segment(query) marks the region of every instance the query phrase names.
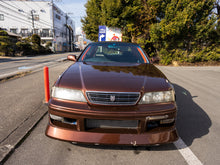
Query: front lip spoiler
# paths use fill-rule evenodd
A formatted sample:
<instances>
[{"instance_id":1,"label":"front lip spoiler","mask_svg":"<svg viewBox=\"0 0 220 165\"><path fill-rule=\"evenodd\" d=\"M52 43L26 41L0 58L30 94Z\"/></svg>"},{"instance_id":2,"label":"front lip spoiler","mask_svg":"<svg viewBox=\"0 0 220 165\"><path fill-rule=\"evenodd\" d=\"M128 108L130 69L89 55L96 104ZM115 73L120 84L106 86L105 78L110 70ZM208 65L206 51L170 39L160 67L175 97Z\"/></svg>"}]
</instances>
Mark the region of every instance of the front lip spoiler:
<instances>
[{"instance_id":1,"label":"front lip spoiler","mask_svg":"<svg viewBox=\"0 0 220 165\"><path fill-rule=\"evenodd\" d=\"M141 146L144 145L154 145L158 144L171 143L179 139L178 138L177 132L175 127L172 127L172 129L156 133L152 133L132 134L108 133L101 133L89 132L77 131L56 127L50 123L49 123L46 130L45 134L50 137L56 139L68 141L80 143L94 144L121 145Z\"/></svg>"}]
</instances>

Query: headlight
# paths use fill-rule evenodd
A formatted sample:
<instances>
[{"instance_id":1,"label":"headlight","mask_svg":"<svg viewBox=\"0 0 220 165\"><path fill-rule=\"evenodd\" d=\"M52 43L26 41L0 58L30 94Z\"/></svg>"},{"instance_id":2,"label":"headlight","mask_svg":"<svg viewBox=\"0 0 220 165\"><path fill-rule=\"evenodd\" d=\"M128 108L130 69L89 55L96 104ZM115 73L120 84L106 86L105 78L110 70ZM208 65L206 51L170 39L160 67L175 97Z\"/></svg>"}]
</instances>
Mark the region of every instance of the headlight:
<instances>
[{"instance_id":1,"label":"headlight","mask_svg":"<svg viewBox=\"0 0 220 165\"><path fill-rule=\"evenodd\" d=\"M172 90L168 91L154 92L145 93L142 98L140 102L138 103L141 104L146 104L159 103L163 103L168 102L175 101L174 91Z\"/></svg>"},{"instance_id":2,"label":"headlight","mask_svg":"<svg viewBox=\"0 0 220 165\"><path fill-rule=\"evenodd\" d=\"M83 102L87 102L82 92L83 91L70 89L65 88L53 87L52 90L52 97L60 99L69 100Z\"/></svg>"}]
</instances>

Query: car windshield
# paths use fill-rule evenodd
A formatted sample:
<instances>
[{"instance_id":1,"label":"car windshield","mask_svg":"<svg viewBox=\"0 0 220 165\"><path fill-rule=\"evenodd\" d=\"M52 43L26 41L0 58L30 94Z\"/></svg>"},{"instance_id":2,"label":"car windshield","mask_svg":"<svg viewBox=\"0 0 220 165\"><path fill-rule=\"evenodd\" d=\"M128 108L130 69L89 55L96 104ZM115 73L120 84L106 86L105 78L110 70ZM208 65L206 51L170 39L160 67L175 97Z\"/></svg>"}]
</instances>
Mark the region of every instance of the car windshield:
<instances>
[{"instance_id":1,"label":"car windshield","mask_svg":"<svg viewBox=\"0 0 220 165\"><path fill-rule=\"evenodd\" d=\"M145 54L141 48L137 45L133 44L116 42L117 43L103 43L99 42L101 43L92 44L90 45L86 48L81 56L78 61L83 62L111 62L130 63L149 63L149 62Z\"/></svg>"}]
</instances>

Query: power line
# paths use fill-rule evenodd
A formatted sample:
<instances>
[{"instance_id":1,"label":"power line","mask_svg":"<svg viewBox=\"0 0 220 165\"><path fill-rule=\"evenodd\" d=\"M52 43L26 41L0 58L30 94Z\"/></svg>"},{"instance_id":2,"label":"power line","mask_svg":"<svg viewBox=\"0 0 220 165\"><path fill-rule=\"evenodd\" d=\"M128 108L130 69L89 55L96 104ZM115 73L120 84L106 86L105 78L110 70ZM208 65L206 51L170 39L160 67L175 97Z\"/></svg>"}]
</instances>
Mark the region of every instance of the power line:
<instances>
[{"instance_id":1,"label":"power line","mask_svg":"<svg viewBox=\"0 0 220 165\"><path fill-rule=\"evenodd\" d=\"M18 11L22 9L20 9L18 8L13 5L10 4L3 1L2 2L14 8L15 8L19 10L17 11L12 9L8 8L8 9L12 10L14 12L18 13L18 14L26 17L27 16L19 12ZM42 19L37 22L39 22L43 24L44 26L45 22L48 26L51 26L51 24L50 24L46 21ZM25 5L32 9L33 11L34 9L28 5L27 4L26 2ZM25 13L29 15L30 13L23 11ZM5 7L7 8L8 7L4 6ZM11 2L13 2L12 0ZM35 4L34 2L33 4Z\"/></svg>"},{"instance_id":2,"label":"power line","mask_svg":"<svg viewBox=\"0 0 220 165\"><path fill-rule=\"evenodd\" d=\"M46 21L42 19L43 20L39 20L39 22L45 23L50 26L52 25L50 24ZM24 1L24 4L30 8L34 11L36 11L26 3ZM34 2L33 4L35 4ZM27 13L27 12L26 11L26 13Z\"/></svg>"},{"instance_id":3,"label":"power line","mask_svg":"<svg viewBox=\"0 0 220 165\"><path fill-rule=\"evenodd\" d=\"M7 15L5 16L8 17L8 18L18 22L21 22L20 20L17 20L12 17L13 16ZM27 22L22 22L23 23L27 25L30 25L26 23ZM13 18L10 18L11 17Z\"/></svg>"},{"instance_id":4,"label":"power line","mask_svg":"<svg viewBox=\"0 0 220 165\"><path fill-rule=\"evenodd\" d=\"M19 18L19 22L20 21L26 22L32 24L32 22L28 22L30 21L24 19L24 18L19 17L12 14L10 14L4 11L0 11L10 16L14 16L12 17L15 18L18 20ZM39 26L43 26L41 25L37 23L35 23ZM13 18L13 20L14 20L14 19Z\"/></svg>"},{"instance_id":5,"label":"power line","mask_svg":"<svg viewBox=\"0 0 220 165\"><path fill-rule=\"evenodd\" d=\"M35 2L34 5L38 7L39 9L43 8L36 3L38 2Z\"/></svg>"},{"instance_id":6,"label":"power line","mask_svg":"<svg viewBox=\"0 0 220 165\"><path fill-rule=\"evenodd\" d=\"M51 26L51 24L50 24L46 21L42 19L43 20L40 20L38 21L43 23L44 24L48 24L46 25ZM14 6L3 1L2 2L14 8L18 9L18 11L22 9L20 9ZM16 12L21 15L27 16L21 13L16 11L16 10L13 12ZM23 12L29 15L29 13L24 11ZM32 8L31 8L32 10L34 9ZM13 2L12 0L11 2ZM12 9L11 8L11 10L12 10Z\"/></svg>"},{"instance_id":7,"label":"power line","mask_svg":"<svg viewBox=\"0 0 220 165\"><path fill-rule=\"evenodd\" d=\"M16 20L21 19L18 21L22 20L20 21L26 22L31 24L32 23L28 21L23 19L23 18L18 17L8 13L4 11L1 11L1 12L6 14L10 16L14 16L12 17L18 19Z\"/></svg>"},{"instance_id":8,"label":"power line","mask_svg":"<svg viewBox=\"0 0 220 165\"><path fill-rule=\"evenodd\" d=\"M18 12L14 11L14 10L7 7L1 4L0 5L1 6L8 9L9 10L14 12L15 13L25 17L26 19L27 16ZM14 16L14 17L22 20L22 21L26 21L27 23L27 20L24 20L24 18L19 17L16 15L17 16L13 15ZM38 26L42 26L43 25L44 27L44 24L39 24L38 22L36 23ZM12 14L7 13L8 15L12 15ZM49 23L48 26L51 26ZM30 23L29 20L28 22ZM2 10L1 12L3 12Z\"/></svg>"},{"instance_id":9,"label":"power line","mask_svg":"<svg viewBox=\"0 0 220 165\"><path fill-rule=\"evenodd\" d=\"M27 15L21 13L15 10L9 8L5 6L4 7L14 12L16 12L16 13L25 17L27 17ZM20 9L11 5L7 3L6 4L8 5L19 10L20 10ZM51 26L48 22L44 21L48 26ZM29 13L22 11L25 13L29 15ZM39 22L41 22L40 20ZM5 3L5 2L4 1L4 3ZM3 5L2 4L2 6L3 6ZM42 25L41 24L41 26L42 26Z\"/></svg>"},{"instance_id":10,"label":"power line","mask_svg":"<svg viewBox=\"0 0 220 165\"><path fill-rule=\"evenodd\" d=\"M1 2L2 2L14 8L17 8L18 10L20 9L10 4L6 3L6 2L1 0Z\"/></svg>"},{"instance_id":11,"label":"power line","mask_svg":"<svg viewBox=\"0 0 220 165\"><path fill-rule=\"evenodd\" d=\"M31 26L31 24L31 22L26 23L28 22L25 22L22 20L15 19L13 15L12 17L9 13L5 12L2 12L8 15L5 16L8 17L8 18L17 22L21 22L29 26ZM59 29L55 27L56 31L63 32L61 33L65 34L64 31L62 31ZM29 24L27 23L30 23L30 24Z\"/></svg>"},{"instance_id":12,"label":"power line","mask_svg":"<svg viewBox=\"0 0 220 165\"><path fill-rule=\"evenodd\" d=\"M20 10L21 9L17 8L19 10L18 11L15 10L9 8L1 4L0 5L4 7L17 13L24 16L27 16L23 14L19 12L17 12ZM13 6L8 4L7 3L3 1L3 3L4 3L14 8L16 8L16 7Z\"/></svg>"},{"instance_id":13,"label":"power line","mask_svg":"<svg viewBox=\"0 0 220 165\"><path fill-rule=\"evenodd\" d=\"M35 10L33 8L28 5L24 0L23 2L25 5L33 10Z\"/></svg>"},{"instance_id":14,"label":"power line","mask_svg":"<svg viewBox=\"0 0 220 165\"><path fill-rule=\"evenodd\" d=\"M27 4L24 2L26 1L22 2L27 6L32 9L31 12L32 26L33 30L34 28L34 14L33 13L37 12L31 7Z\"/></svg>"},{"instance_id":15,"label":"power line","mask_svg":"<svg viewBox=\"0 0 220 165\"><path fill-rule=\"evenodd\" d=\"M14 15L10 13L10 14L4 11L0 11L6 14L9 19L10 17L10 19L15 21L24 23L25 24L31 26L32 22L24 19L24 18L19 17L16 15ZM0 5L1 6L4 8L6 8L15 13L20 15L21 16L26 17L28 16L17 11L7 7L1 4ZM55 31L61 32L61 33L65 34L65 31L63 31L56 27L53 28L57 30ZM42 23L39 24L38 22L34 22L39 26L46 25ZM16 7L7 3L6 4L8 5L19 10L20 9ZM46 22L47 25L51 26L53 25L51 25ZM29 14L27 12L23 12L25 13ZM1 2L3 2L2 0Z\"/></svg>"},{"instance_id":16,"label":"power line","mask_svg":"<svg viewBox=\"0 0 220 165\"><path fill-rule=\"evenodd\" d=\"M8 14L4 16L9 17L7 18L11 19L17 22L21 22L29 26L31 26L31 22L23 22L26 20L19 20L14 18L14 16L12 16L8 13L3 11L3 13ZM64 31L62 31L59 29L55 27L56 31L63 32L64 34ZM29 23L29 24L28 25L28 23Z\"/></svg>"}]
</instances>

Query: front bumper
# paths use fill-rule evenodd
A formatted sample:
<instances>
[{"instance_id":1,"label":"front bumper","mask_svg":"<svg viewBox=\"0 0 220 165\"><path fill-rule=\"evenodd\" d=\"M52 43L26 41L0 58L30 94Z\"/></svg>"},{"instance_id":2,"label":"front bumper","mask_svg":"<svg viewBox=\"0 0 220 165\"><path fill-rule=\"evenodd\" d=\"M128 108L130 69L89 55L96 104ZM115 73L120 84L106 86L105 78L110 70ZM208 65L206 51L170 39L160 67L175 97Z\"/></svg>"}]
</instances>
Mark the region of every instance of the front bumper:
<instances>
[{"instance_id":1,"label":"front bumper","mask_svg":"<svg viewBox=\"0 0 220 165\"><path fill-rule=\"evenodd\" d=\"M99 107L91 107L84 103L79 104L75 104L74 108L69 108L71 103L65 103L65 105L57 100L51 100L49 107L49 113L57 116L61 116L65 118L77 120L74 124L72 124L65 122L56 121L50 118L49 123L46 130L46 135L53 138L62 140L75 142L82 143L101 144L126 145L151 145L167 143L172 143L178 139L178 135L176 130L175 121L172 123L163 125L159 124L160 120L155 120L153 119L158 117L165 116L169 119L172 118L176 118L176 107L175 103L166 104L162 105L148 105L150 106L139 105L131 107ZM125 128L100 128L88 129L85 122L89 119L93 120L119 120L126 121L133 120L137 121L137 128L133 129ZM152 118L153 121L148 120Z\"/></svg>"},{"instance_id":2,"label":"front bumper","mask_svg":"<svg viewBox=\"0 0 220 165\"><path fill-rule=\"evenodd\" d=\"M132 145L136 146L141 145L152 145L166 143L170 143L176 141L178 138L177 132L175 128L166 131L155 133L132 134L109 133L104 133L86 132L76 131L68 129L59 128L49 124L46 131L46 135L53 138L63 140L75 142L87 143L98 144L111 144L116 145L114 144L121 145Z\"/></svg>"}]
</instances>

